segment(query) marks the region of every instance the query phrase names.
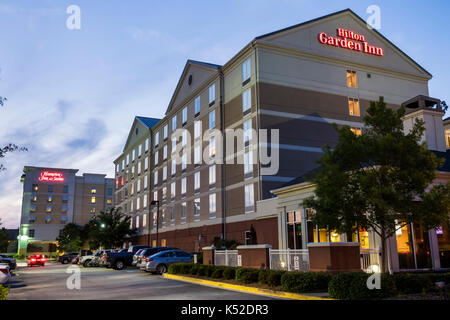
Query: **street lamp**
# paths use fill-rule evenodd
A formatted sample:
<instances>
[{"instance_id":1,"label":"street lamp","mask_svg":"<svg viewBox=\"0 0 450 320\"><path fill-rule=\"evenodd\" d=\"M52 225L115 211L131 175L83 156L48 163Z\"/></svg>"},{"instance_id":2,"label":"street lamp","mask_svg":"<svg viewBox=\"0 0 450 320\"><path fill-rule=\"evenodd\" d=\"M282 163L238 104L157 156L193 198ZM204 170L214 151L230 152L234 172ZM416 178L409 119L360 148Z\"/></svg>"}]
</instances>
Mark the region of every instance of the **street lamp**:
<instances>
[{"instance_id":1,"label":"street lamp","mask_svg":"<svg viewBox=\"0 0 450 320\"><path fill-rule=\"evenodd\" d=\"M159 222L159 200L152 200L151 203L151 205L157 205L157 210L156 227L156 246L158 246L158 238ZM149 234L150 232L150 225L149 227Z\"/></svg>"},{"instance_id":2,"label":"street lamp","mask_svg":"<svg viewBox=\"0 0 450 320\"><path fill-rule=\"evenodd\" d=\"M101 229L104 229L106 225L103 223L100 225Z\"/></svg>"}]
</instances>

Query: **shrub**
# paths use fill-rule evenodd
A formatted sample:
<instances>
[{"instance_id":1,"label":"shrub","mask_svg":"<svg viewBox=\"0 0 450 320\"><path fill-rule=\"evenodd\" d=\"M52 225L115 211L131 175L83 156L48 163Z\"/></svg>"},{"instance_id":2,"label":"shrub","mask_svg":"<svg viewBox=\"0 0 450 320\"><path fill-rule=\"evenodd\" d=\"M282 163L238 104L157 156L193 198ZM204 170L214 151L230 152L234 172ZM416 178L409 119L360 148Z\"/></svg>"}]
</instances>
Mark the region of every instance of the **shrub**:
<instances>
[{"instance_id":1,"label":"shrub","mask_svg":"<svg viewBox=\"0 0 450 320\"><path fill-rule=\"evenodd\" d=\"M189 269L189 274L192 275L197 275L199 267L199 264L193 264L190 270Z\"/></svg>"},{"instance_id":2,"label":"shrub","mask_svg":"<svg viewBox=\"0 0 450 320\"><path fill-rule=\"evenodd\" d=\"M260 270L258 276L258 281L259 283L268 285L271 287L273 287L281 285L281 278L284 273L286 273L286 271L274 270Z\"/></svg>"},{"instance_id":3,"label":"shrub","mask_svg":"<svg viewBox=\"0 0 450 320\"><path fill-rule=\"evenodd\" d=\"M7 295L9 290L9 287L3 287L1 284L0 286L0 300L6 300Z\"/></svg>"},{"instance_id":4,"label":"shrub","mask_svg":"<svg viewBox=\"0 0 450 320\"><path fill-rule=\"evenodd\" d=\"M224 267L223 274L223 278L229 280L234 280L236 277L236 268L232 267Z\"/></svg>"},{"instance_id":5,"label":"shrub","mask_svg":"<svg viewBox=\"0 0 450 320\"><path fill-rule=\"evenodd\" d=\"M238 268L236 272L236 279L238 282L246 284L258 282L259 271L261 271L257 269L247 268Z\"/></svg>"},{"instance_id":6,"label":"shrub","mask_svg":"<svg viewBox=\"0 0 450 320\"><path fill-rule=\"evenodd\" d=\"M394 279L390 274L381 274L381 289L369 289L367 286L367 279L372 275L364 272L349 272L335 275L329 283L329 287L328 291L331 298L346 300L358 300L381 299L390 297L396 294L397 292Z\"/></svg>"},{"instance_id":7,"label":"shrub","mask_svg":"<svg viewBox=\"0 0 450 320\"><path fill-rule=\"evenodd\" d=\"M197 271L197 275L200 276L205 276L206 272L206 265L199 265Z\"/></svg>"},{"instance_id":8,"label":"shrub","mask_svg":"<svg viewBox=\"0 0 450 320\"><path fill-rule=\"evenodd\" d=\"M218 279L223 278L223 275L224 267L218 266L219 267L215 267L215 269L212 273L211 277L214 278Z\"/></svg>"},{"instance_id":9,"label":"shrub","mask_svg":"<svg viewBox=\"0 0 450 320\"><path fill-rule=\"evenodd\" d=\"M428 274L410 274L407 273L403 274L396 274L392 276L395 282L396 287L399 293L405 294L420 293L427 292L434 286L434 282L430 279L434 278Z\"/></svg>"},{"instance_id":10,"label":"shrub","mask_svg":"<svg viewBox=\"0 0 450 320\"><path fill-rule=\"evenodd\" d=\"M168 271L169 274L179 274L180 272L180 266L177 264L173 264L169 266Z\"/></svg>"},{"instance_id":11,"label":"shrub","mask_svg":"<svg viewBox=\"0 0 450 320\"><path fill-rule=\"evenodd\" d=\"M190 271L193 265L192 263L180 263L179 265L180 269L180 273L183 274L190 274Z\"/></svg>"},{"instance_id":12,"label":"shrub","mask_svg":"<svg viewBox=\"0 0 450 320\"><path fill-rule=\"evenodd\" d=\"M211 277L213 272L215 271L216 267L213 265L206 265L205 268L205 276L207 277Z\"/></svg>"},{"instance_id":13,"label":"shrub","mask_svg":"<svg viewBox=\"0 0 450 320\"><path fill-rule=\"evenodd\" d=\"M328 289L328 285L332 277L331 273L325 272L301 272L295 271L293 272L286 272L282 275L281 280L282 290L292 292L302 293L309 292L326 292Z\"/></svg>"}]
</instances>

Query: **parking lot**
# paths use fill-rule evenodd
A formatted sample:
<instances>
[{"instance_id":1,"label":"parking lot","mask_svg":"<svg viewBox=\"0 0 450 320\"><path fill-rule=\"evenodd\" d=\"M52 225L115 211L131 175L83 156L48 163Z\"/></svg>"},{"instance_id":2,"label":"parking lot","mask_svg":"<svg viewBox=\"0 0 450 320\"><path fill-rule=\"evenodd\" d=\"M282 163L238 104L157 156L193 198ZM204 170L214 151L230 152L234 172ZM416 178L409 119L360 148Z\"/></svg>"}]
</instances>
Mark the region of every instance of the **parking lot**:
<instances>
[{"instance_id":1,"label":"parking lot","mask_svg":"<svg viewBox=\"0 0 450 320\"><path fill-rule=\"evenodd\" d=\"M17 267L9 284L11 288L7 300L33 299L42 300L66 299L83 300L99 299L122 300L126 299L133 300L141 299L146 300L156 299L167 300L260 300L271 299L263 296L242 293L186 283L174 280L166 279L158 275L149 274L130 267L121 271L102 268L86 268L80 267L79 279L80 289L68 289L67 284L67 279L75 274L65 272L70 268L75 268L71 264L63 265L59 263L49 263L42 267ZM69 285L75 283L70 281Z\"/></svg>"}]
</instances>

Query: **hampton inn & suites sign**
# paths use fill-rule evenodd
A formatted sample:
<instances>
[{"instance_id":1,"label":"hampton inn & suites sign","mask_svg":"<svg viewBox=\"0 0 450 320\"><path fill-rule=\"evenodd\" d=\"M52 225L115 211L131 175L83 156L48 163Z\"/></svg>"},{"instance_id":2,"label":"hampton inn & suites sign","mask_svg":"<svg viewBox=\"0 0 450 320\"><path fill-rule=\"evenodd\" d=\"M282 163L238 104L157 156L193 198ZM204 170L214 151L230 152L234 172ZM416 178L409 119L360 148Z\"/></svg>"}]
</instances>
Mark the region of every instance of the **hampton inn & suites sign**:
<instances>
[{"instance_id":1,"label":"hampton inn & suites sign","mask_svg":"<svg viewBox=\"0 0 450 320\"><path fill-rule=\"evenodd\" d=\"M337 28L337 37L328 35L324 32L319 33L318 39L320 43L332 46L339 47L355 51L357 51L373 55L382 56L384 55L382 48L370 45L367 42L364 35L358 34L352 31L340 28Z\"/></svg>"}]
</instances>

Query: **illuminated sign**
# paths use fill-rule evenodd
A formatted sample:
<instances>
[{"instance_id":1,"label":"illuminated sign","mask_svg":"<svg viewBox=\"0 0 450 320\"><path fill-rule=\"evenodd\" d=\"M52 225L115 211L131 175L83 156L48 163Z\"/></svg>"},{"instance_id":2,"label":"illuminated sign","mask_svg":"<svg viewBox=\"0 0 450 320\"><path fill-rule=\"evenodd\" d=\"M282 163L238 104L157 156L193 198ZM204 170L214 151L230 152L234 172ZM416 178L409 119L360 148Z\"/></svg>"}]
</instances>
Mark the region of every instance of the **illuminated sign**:
<instances>
[{"instance_id":1,"label":"illuminated sign","mask_svg":"<svg viewBox=\"0 0 450 320\"><path fill-rule=\"evenodd\" d=\"M64 177L62 173L58 172L42 171L39 178L39 181L48 182L62 182L64 181Z\"/></svg>"},{"instance_id":2,"label":"illuminated sign","mask_svg":"<svg viewBox=\"0 0 450 320\"><path fill-rule=\"evenodd\" d=\"M443 235L443 228L444 227L440 226L439 227L434 230L436 230L436 234L439 235Z\"/></svg>"},{"instance_id":3,"label":"illuminated sign","mask_svg":"<svg viewBox=\"0 0 450 320\"><path fill-rule=\"evenodd\" d=\"M366 41L365 36L361 35L349 30L338 28L337 31L337 37L330 36L323 32L319 33L318 38L320 43L332 46L339 47L351 50L379 56L383 56L384 53L382 48L370 45Z\"/></svg>"}]
</instances>

